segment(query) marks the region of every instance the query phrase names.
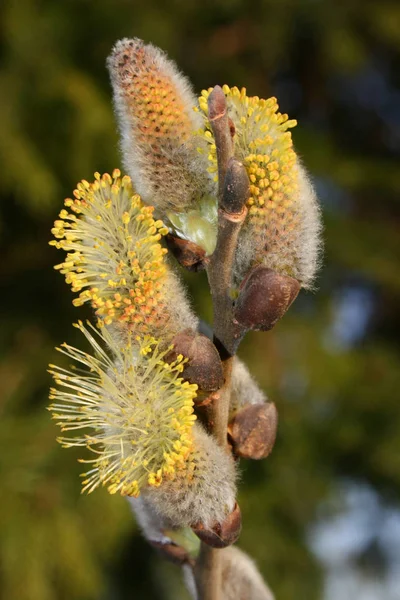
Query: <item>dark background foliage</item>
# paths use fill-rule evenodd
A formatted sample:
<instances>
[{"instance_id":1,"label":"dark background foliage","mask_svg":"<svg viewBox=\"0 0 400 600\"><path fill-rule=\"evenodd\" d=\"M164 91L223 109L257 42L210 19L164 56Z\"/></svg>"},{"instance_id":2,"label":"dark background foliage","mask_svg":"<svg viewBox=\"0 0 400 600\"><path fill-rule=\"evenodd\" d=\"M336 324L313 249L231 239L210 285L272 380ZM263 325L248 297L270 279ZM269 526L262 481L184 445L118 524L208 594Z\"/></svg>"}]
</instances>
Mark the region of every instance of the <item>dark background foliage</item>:
<instances>
[{"instance_id":1,"label":"dark background foliage","mask_svg":"<svg viewBox=\"0 0 400 600\"><path fill-rule=\"evenodd\" d=\"M0 368L0 600L104 600L185 598L177 569L160 561L141 539L124 500L100 491L89 497L80 496L79 468L74 451L62 451L55 442L56 429L45 410L49 381L45 365L55 359L54 345L76 339L71 323L85 314L72 308L70 291L52 267L61 257L47 245L53 220L78 180L121 164L105 59L117 38L138 36L163 48L192 80L196 90L218 84L246 86L250 95L277 96L282 110L300 122L293 134L296 148L313 176L323 207L326 251L316 294L304 293L273 332L248 336L240 352L280 412L280 431L275 449L268 461L244 465L240 496L244 525L240 546L252 554L280 600L357 597L358 599L399 598L400 512L399 296L400 94L400 4L394 0L278 0L170 0L95 0L3 0L0 10L0 191L1 295ZM206 319L211 313L204 276L188 279L195 306Z\"/></svg>"}]
</instances>

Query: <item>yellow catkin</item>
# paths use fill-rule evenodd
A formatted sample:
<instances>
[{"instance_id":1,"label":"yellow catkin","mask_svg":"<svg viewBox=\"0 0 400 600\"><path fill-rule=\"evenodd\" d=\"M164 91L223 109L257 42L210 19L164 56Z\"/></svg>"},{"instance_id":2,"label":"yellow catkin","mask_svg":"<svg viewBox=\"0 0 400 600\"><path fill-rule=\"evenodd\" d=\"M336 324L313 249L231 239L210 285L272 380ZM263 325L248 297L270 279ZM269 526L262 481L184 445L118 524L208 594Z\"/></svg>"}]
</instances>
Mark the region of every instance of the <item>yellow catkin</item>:
<instances>
[{"instance_id":1,"label":"yellow catkin","mask_svg":"<svg viewBox=\"0 0 400 600\"><path fill-rule=\"evenodd\" d=\"M167 363L163 360L167 350L160 351L158 342L149 336L133 338L129 335L124 344L116 344L106 327L100 332L90 325L86 328L80 321L77 326L92 346L93 353L86 353L64 343L59 350L80 365L80 370L68 370L51 364L49 370L58 386L50 389L51 405L49 409L63 432L85 430L79 437L61 437L57 440L65 447L86 447L96 454L95 458L80 461L91 465L90 470L83 475L83 490L89 493L101 485L106 487L111 494L118 493L137 497L146 486L159 487L164 480L173 480L178 477L190 479L192 470L193 434L192 429L196 417L193 412L193 400L196 395L197 386L184 381L180 376L183 369L183 359L180 355L174 363Z\"/></svg>"},{"instance_id":2,"label":"yellow catkin","mask_svg":"<svg viewBox=\"0 0 400 600\"><path fill-rule=\"evenodd\" d=\"M181 213L196 207L198 202L207 191L209 186L205 160L197 153L194 133L201 125L200 115L194 111L196 100L188 81L162 51L151 44L145 44L141 39L121 39L115 46L107 61L114 93L114 102L121 133L121 145L125 168L145 202L153 204L164 217L167 210Z\"/></svg>"},{"instance_id":3,"label":"yellow catkin","mask_svg":"<svg viewBox=\"0 0 400 600\"><path fill-rule=\"evenodd\" d=\"M168 71L162 68L157 60L153 58L154 49L140 42L130 41L117 56L118 61L116 71L119 76L119 82L120 92L126 99L127 112L135 129L135 136L139 147L148 147L153 149L152 157L154 171L163 171L169 160L164 153L154 151L160 146L175 146L188 140L193 129L190 109L186 105L178 87Z\"/></svg>"},{"instance_id":4,"label":"yellow catkin","mask_svg":"<svg viewBox=\"0 0 400 600\"><path fill-rule=\"evenodd\" d=\"M254 233L261 232L273 247L275 239L282 245L282 239L291 236L290 232L297 228L298 220L299 187L297 161L289 129L296 125L296 121L288 119L288 115L279 113L277 100L273 97L265 100L257 97L248 97L245 88L229 87L225 84L223 88L227 101L228 113L235 127L234 144L236 157L243 161L247 170L250 182L250 196L248 201L249 215L248 222ZM217 175L217 163L216 150L211 128L207 117L208 113L207 101L212 88L203 91L199 99L200 110L205 114L205 127L202 135L209 143L209 171Z\"/></svg>"},{"instance_id":5,"label":"yellow catkin","mask_svg":"<svg viewBox=\"0 0 400 600\"><path fill-rule=\"evenodd\" d=\"M153 219L153 208L145 205L134 191L130 178L123 176L117 168L112 175L95 173L95 182L83 181L79 183L71 198L65 200L65 208L60 213L60 219L56 220L52 232L56 240L49 243L67 252L66 259L55 267L64 275L67 283L71 285L72 291L80 294L73 302L77 307L89 301L99 319L99 324L125 323L144 333L149 333L149 325L156 326L168 318L163 295L167 273L164 256L167 251L159 243L162 236L168 232L162 221Z\"/></svg>"}]
</instances>

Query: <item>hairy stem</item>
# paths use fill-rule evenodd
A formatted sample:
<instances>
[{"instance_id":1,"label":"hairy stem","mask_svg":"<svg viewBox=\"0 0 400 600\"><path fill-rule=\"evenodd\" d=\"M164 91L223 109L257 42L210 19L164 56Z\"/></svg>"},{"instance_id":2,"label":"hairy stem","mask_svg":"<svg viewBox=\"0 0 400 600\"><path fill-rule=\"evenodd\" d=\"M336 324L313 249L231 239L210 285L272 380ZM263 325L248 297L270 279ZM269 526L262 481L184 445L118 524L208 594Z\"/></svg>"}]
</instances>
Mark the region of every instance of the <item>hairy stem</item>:
<instances>
[{"instance_id":1,"label":"hairy stem","mask_svg":"<svg viewBox=\"0 0 400 600\"><path fill-rule=\"evenodd\" d=\"M231 295L232 271L239 232L247 213L245 205L248 195L249 184L247 174L242 164L233 158L233 144L228 119L225 95L220 87L216 86L209 97L209 117L213 130L217 152L219 184L219 209L217 242L216 247L207 267L207 272L213 304L213 316L214 342L220 354L223 366L224 382L217 395L217 399L211 403L208 412L208 427L220 446L227 450L227 429L231 389L231 378L233 357L243 333L234 322L232 309L233 303ZM221 564L219 551L202 543L199 557L194 570L199 600L221 600Z\"/></svg>"}]
</instances>

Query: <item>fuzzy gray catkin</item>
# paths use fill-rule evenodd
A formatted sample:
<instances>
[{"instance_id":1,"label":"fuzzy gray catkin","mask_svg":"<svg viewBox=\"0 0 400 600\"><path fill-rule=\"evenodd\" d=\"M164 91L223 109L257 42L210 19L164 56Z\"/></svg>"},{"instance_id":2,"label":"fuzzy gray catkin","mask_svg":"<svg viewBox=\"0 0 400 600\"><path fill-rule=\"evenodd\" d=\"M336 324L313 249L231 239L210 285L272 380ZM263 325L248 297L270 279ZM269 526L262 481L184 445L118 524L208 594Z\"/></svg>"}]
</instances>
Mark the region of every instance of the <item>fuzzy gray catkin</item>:
<instances>
[{"instance_id":1,"label":"fuzzy gray catkin","mask_svg":"<svg viewBox=\"0 0 400 600\"><path fill-rule=\"evenodd\" d=\"M149 500L146 500L142 495L136 498L132 497L128 497L128 501L133 513L145 539L151 542L156 542L164 544L171 543L171 539L163 532L172 528L170 521L165 519L155 511Z\"/></svg>"},{"instance_id":2,"label":"fuzzy gray catkin","mask_svg":"<svg viewBox=\"0 0 400 600\"><path fill-rule=\"evenodd\" d=\"M274 596L259 572L256 565L247 554L234 545L218 551L221 558L222 581L221 588L223 600L274 600ZM183 567L184 578L186 586L193 600L199 600L193 575L193 569L188 565Z\"/></svg>"},{"instance_id":3,"label":"fuzzy gray catkin","mask_svg":"<svg viewBox=\"0 0 400 600\"><path fill-rule=\"evenodd\" d=\"M114 103L121 134L121 146L124 164L143 200L155 206L157 214L162 217L176 234L195 243L211 254L215 248L217 218L216 185L207 168L206 141L198 133L202 125L202 118L198 112L197 103L189 82L178 70L175 64L159 48L135 38L119 40L107 61L114 93Z\"/></svg>"},{"instance_id":4,"label":"fuzzy gray catkin","mask_svg":"<svg viewBox=\"0 0 400 600\"><path fill-rule=\"evenodd\" d=\"M237 357L235 357L233 362L232 373L232 389L229 416L231 419L236 412L245 406L257 404L264 404L267 400L266 396L250 373L246 365Z\"/></svg>"}]
</instances>

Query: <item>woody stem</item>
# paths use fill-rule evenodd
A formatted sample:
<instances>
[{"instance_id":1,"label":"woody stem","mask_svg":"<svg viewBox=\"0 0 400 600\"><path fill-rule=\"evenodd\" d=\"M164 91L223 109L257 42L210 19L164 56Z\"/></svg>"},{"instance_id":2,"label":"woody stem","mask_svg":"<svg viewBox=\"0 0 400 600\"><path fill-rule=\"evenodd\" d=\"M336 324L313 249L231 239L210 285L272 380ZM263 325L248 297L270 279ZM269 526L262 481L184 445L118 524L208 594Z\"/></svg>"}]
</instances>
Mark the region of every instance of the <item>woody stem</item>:
<instances>
[{"instance_id":1,"label":"woody stem","mask_svg":"<svg viewBox=\"0 0 400 600\"><path fill-rule=\"evenodd\" d=\"M224 382L218 393L218 399L211 403L208 414L209 430L216 439L219 445L227 451L227 430L231 390L231 378L233 358L243 333L233 319L233 301L231 296L232 272L239 233L247 213L245 206L249 191L249 182L244 166L233 157L233 145L228 119L225 95L220 87L216 86L209 96L208 106L210 123L213 130L217 153L219 185L218 231L216 247L207 267L207 273L213 305L213 314L214 342L219 352L223 366ZM221 600L221 576L220 551L202 543L200 553L194 572L199 600Z\"/></svg>"}]
</instances>

